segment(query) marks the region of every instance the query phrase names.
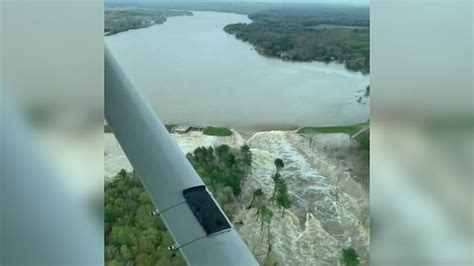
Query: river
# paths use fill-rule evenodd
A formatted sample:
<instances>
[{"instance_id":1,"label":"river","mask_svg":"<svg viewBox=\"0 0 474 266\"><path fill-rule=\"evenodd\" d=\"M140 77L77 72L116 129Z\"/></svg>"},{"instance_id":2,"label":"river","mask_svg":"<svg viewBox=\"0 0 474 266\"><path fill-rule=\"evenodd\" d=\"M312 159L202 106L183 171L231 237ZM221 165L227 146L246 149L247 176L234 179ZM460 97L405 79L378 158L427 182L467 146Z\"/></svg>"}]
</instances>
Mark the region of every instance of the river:
<instances>
[{"instance_id":1,"label":"river","mask_svg":"<svg viewBox=\"0 0 474 266\"><path fill-rule=\"evenodd\" d=\"M125 32L105 37L106 44L133 82L145 96L164 123L174 124L213 125L237 128L270 129L281 129L302 126L321 126L342 125L367 121L369 117L369 104L356 101L369 83L369 75L348 71L342 64L313 62L289 62L259 55L250 44L241 41L223 31L223 27L228 24L242 22L250 22L247 16L229 13L209 12L193 12L194 16L171 17L163 24Z\"/></svg>"}]
</instances>

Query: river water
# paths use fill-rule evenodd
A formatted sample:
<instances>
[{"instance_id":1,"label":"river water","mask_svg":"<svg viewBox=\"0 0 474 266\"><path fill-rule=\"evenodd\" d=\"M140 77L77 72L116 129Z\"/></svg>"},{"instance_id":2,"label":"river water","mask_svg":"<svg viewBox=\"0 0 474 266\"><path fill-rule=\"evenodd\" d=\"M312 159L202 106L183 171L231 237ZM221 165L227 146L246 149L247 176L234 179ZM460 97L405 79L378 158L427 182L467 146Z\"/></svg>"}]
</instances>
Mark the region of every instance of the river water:
<instances>
[{"instance_id":1,"label":"river water","mask_svg":"<svg viewBox=\"0 0 474 266\"><path fill-rule=\"evenodd\" d=\"M163 24L141 29L133 30L105 37L105 42L132 81L142 92L158 115L165 123L224 126L237 128L278 129L300 126L323 126L340 125L363 122L369 118L369 105L366 101L358 102L358 98L369 83L369 76L346 70L342 64L313 62L289 62L259 55L250 44L241 41L223 31L224 25L240 22L250 22L247 16L229 13L207 12L193 12L194 16L171 17Z\"/></svg>"}]
</instances>

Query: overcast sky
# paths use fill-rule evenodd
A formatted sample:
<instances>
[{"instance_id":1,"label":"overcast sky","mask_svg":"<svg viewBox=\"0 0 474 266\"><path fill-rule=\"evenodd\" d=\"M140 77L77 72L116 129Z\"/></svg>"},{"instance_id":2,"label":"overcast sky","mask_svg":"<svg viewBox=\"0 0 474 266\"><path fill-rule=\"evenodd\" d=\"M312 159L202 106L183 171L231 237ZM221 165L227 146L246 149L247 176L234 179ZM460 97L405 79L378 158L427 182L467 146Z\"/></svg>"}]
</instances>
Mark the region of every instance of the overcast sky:
<instances>
[{"instance_id":1,"label":"overcast sky","mask_svg":"<svg viewBox=\"0 0 474 266\"><path fill-rule=\"evenodd\" d=\"M106 0L106 2L260 2L260 3L264 2L295 3L295 2L300 3L326 3L345 4L368 5L370 0L295 0L239 0L184 0L172 1L168 0Z\"/></svg>"}]
</instances>

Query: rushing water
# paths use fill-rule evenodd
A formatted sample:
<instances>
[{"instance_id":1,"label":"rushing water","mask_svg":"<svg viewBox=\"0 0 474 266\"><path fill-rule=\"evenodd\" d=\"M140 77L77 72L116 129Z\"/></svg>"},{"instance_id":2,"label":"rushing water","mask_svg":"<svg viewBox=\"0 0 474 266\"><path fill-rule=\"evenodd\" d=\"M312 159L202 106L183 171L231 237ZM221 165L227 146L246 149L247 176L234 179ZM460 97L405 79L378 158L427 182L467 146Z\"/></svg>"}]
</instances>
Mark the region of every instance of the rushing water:
<instances>
[{"instance_id":1,"label":"rushing water","mask_svg":"<svg viewBox=\"0 0 474 266\"><path fill-rule=\"evenodd\" d=\"M346 70L343 65L334 63L328 64L317 62L286 62L278 59L261 56L251 46L224 32L222 28L227 24L250 21L246 16L235 14L211 12L193 12L194 16L173 17L163 24L105 37L106 43L133 82L143 93L164 123L232 126L236 128L282 128L296 126L309 126L340 125L366 121L369 117L369 105L357 102L357 98L369 83L369 76Z\"/></svg>"}]
</instances>

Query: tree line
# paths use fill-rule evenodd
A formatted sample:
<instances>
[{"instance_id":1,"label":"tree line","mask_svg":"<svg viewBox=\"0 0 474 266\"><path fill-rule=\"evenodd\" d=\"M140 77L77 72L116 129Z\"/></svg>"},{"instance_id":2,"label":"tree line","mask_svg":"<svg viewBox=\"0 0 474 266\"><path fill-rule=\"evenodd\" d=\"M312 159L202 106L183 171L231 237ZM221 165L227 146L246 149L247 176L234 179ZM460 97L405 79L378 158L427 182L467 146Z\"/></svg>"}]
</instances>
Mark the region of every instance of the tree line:
<instances>
[{"instance_id":1,"label":"tree line","mask_svg":"<svg viewBox=\"0 0 474 266\"><path fill-rule=\"evenodd\" d=\"M232 220L233 215L239 207L236 197L241 194L242 186L251 170L252 156L250 149L247 145L243 146L239 149L234 149L227 145L221 145L216 148L210 147L197 147L192 153L188 153L187 157L191 164L207 186L228 217Z\"/></svg>"},{"instance_id":2,"label":"tree line","mask_svg":"<svg viewBox=\"0 0 474 266\"><path fill-rule=\"evenodd\" d=\"M308 61L335 62L344 63L347 69L364 73L370 73L369 42L369 16L365 9L331 10L322 10L282 9L257 12L250 15L251 23L239 23L227 25L223 28L227 33L235 35L237 39L250 43L256 47L257 52L265 56L276 57L286 60L297 61ZM350 27L335 27L337 26L352 26ZM326 27L320 25L331 25Z\"/></svg>"},{"instance_id":3,"label":"tree line","mask_svg":"<svg viewBox=\"0 0 474 266\"><path fill-rule=\"evenodd\" d=\"M157 24L161 24L165 22L167 17L176 16L188 15L192 15L192 13L188 11L182 11L162 9L155 9L151 8L147 9L143 8L129 8L127 9L106 9L104 16L104 32L109 35L110 35L129 30L147 27Z\"/></svg>"}]
</instances>

